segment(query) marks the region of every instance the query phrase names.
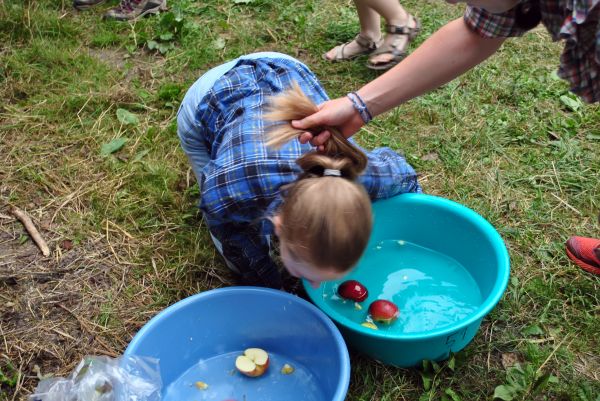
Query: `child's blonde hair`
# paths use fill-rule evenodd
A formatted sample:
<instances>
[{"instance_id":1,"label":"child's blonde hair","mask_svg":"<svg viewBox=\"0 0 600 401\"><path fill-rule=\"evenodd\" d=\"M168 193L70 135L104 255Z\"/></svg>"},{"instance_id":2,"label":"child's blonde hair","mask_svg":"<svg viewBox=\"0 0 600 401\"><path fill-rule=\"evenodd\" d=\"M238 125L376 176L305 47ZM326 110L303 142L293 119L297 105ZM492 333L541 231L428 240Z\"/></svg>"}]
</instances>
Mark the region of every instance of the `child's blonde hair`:
<instances>
[{"instance_id":1,"label":"child's blonde hair","mask_svg":"<svg viewBox=\"0 0 600 401\"><path fill-rule=\"evenodd\" d=\"M332 127L320 127L316 132L326 128L332 134L322 152L313 151L305 154L295 161L304 170L298 179L283 189L284 201L279 211L282 222L279 238L286 243L290 251L300 257L302 261L309 263L318 268L330 268L340 272L348 271L357 263L367 244L372 229L372 215L370 199L364 187L355 180L367 166L367 156L346 139L339 131ZM295 81L290 89L269 99L269 108L263 117L267 124L267 146L277 149L291 140L295 140L303 131L293 128L290 121L301 119L317 111L317 107L302 91ZM341 175L335 176L324 175L326 169L339 170Z\"/></svg>"}]
</instances>

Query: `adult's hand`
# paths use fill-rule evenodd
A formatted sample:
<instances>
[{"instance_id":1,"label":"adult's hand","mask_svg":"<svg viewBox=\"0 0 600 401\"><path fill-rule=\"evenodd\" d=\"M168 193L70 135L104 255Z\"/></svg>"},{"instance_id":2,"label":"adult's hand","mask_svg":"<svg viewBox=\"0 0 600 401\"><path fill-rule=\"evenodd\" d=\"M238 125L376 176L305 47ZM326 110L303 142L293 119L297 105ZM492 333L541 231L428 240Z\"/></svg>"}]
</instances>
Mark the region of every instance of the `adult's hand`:
<instances>
[{"instance_id":1,"label":"adult's hand","mask_svg":"<svg viewBox=\"0 0 600 401\"><path fill-rule=\"evenodd\" d=\"M300 120L292 121L292 126L297 129L306 130L313 128L328 126L338 128L344 137L349 137L358 131L364 124L362 119L350 100L346 97L343 97L325 102L319 105L319 110L315 113ZM310 142L314 146L321 148L325 142L329 139L330 135L329 131L325 130L316 135L307 131L300 135L300 142L305 143Z\"/></svg>"}]
</instances>

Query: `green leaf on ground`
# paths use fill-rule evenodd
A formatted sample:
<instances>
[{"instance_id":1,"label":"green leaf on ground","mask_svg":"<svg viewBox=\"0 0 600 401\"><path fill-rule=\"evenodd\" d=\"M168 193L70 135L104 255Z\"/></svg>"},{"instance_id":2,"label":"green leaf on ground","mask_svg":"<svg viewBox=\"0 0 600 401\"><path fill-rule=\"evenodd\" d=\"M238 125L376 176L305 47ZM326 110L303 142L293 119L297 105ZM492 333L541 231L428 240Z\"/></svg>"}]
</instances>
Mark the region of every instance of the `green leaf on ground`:
<instances>
[{"instance_id":1,"label":"green leaf on ground","mask_svg":"<svg viewBox=\"0 0 600 401\"><path fill-rule=\"evenodd\" d=\"M116 138L107 143L102 145L100 153L103 156L107 156L119 150L124 146L128 139L121 137L120 138Z\"/></svg>"},{"instance_id":2,"label":"green leaf on ground","mask_svg":"<svg viewBox=\"0 0 600 401\"><path fill-rule=\"evenodd\" d=\"M116 113L118 119L122 124L127 125L138 125L139 121L138 117L134 114L125 109L119 108Z\"/></svg>"},{"instance_id":3,"label":"green leaf on ground","mask_svg":"<svg viewBox=\"0 0 600 401\"><path fill-rule=\"evenodd\" d=\"M454 353L452 353L449 358L447 364L448 368L452 371L456 370L455 369L456 363L456 358Z\"/></svg>"},{"instance_id":4,"label":"green leaf on ground","mask_svg":"<svg viewBox=\"0 0 600 401\"><path fill-rule=\"evenodd\" d=\"M495 398L501 399L505 401L512 401L515 396L517 392L515 390L512 386L504 385L500 385L495 388L494 395L494 399L497 399Z\"/></svg>"},{"instance_id":5,"label":"green leaf on ground","mask_svg":"<svg viewBox=\"0 0 600 401\"><path fill-rule=\"evenodd\" d=\"M537 325L531 325L524 329L522 332L523 335L528 336L543 335L544 333L544 331Z\"/></svg>"},{"instance_id":6,"label":"green leaf on ground","mask_svg":"<svg viewBox=\"0 0 600 401\"><path fill-rule=\"evenodd\" d=\"M447 388L444 393L450 397L452 401L462 401L462 399L455 391L450 388Z\"/></svg>"},{"instance_id":7,"label":"green leaf on ground","mask_svg":"<svg viewBox=\"0 0 600 401\"><path fill-rule=\"evenodd\" d=\"M542 391L544 390L548 383L557 383L558 379L554 376L548 373L546 373L539 377L535 382L533 386L532 391L534 394L538 394Z\"/></svg>"},{"instance_id":8,"label":"green leaf on ground","mask_svg":"<svg viewBox=\"0 0 600 401\"><path fill-rule=\"evenodd\" d=\"M564 95L560 97L560 101L568 108L573 111L578 111L582 106L583 105L581 101L577 98L573 98L567 95Z\"/></svg>"},{"instance_id":9,"label":"green leaf on ground","mask_svg":"<svg viewBox=\"0 0 600 401\"><path fill-rule=\"evenodd\" d=\"M427 372L420 372L423 382L423 387L426 391L430 389L432 384L433 379L433 375L431 373Z\"/></svg>"}]
</instances>

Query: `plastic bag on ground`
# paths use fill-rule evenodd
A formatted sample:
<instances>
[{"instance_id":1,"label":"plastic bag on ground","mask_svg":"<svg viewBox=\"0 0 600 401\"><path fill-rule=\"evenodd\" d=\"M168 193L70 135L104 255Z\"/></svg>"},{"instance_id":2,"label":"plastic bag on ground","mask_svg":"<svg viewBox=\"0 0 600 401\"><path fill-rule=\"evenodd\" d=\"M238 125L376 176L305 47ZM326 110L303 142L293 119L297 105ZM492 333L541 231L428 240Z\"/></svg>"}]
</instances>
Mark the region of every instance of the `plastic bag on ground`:
<instances>
[{"instance_id":1,"label":"plastic bag on ground","mask_svg":"<svg viewBox=\"0 0 600 401\"><path fill-rule=\"evenodd\" d=\"M29 401L161 401L161 381L158 360L153 358L132 356L122 356L118 358L112 358L104 356L86 356L78 365L68 378L52 378L41 380L38 385L34 394L29 397Z\"/></svg>"}]
</instances>

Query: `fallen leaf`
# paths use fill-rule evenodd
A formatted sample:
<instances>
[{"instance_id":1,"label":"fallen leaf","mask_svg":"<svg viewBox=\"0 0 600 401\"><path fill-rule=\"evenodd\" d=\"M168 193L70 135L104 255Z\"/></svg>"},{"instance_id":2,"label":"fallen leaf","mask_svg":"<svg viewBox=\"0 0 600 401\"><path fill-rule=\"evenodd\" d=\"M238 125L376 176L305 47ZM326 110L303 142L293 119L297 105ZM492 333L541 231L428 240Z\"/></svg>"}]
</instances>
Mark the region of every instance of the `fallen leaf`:
<instances>
[{"instance_id":1,"label":"fallen leaf","mask_svg":"<svg viewBox=\"0 0 600 401\"><path fill-rule=\"evenodd\" d=\"M426 161L434 161L439 160L439 155L435 152L431 152L421 157L421 160Z\"/></svg>"},{"instance_id":2,"label":"fallen leaf","mask_svg":"<svg viewBox=\"0 0 600 401\"><path fill-rule=\"evenodd\" d=\"M40 222L40 228L42 228L44 230L51 230L52 228L52 224L50 219L45 219Z\"/></svg>"},{"instance_id":3,"label":"fallen leaf","mask_svg":"<svg viewBox=\"0 0 600 401\"><path fill-rule=\"evenodd\" d=\"M73 247L73 242L70 240L63 240L61 244L61 248L64 250L71 250Z\"/></svg>"},{"instance_id":4,"label":"fallen leaf","mask_svg":"<svg viewBox=\"0 0 600 401\"><path fill-rule=\"evenodd\" d=\"M588 134L586 137L587 139L594 140L600 140L600 134Z\"/></svg>"},{"instance_id":5,"label":"fallen leaf","mask_svg":"<svg viewBox=\"0 0 600 401\"><path fill-rule=\"evenodd\" d=\"M501 362L504 369L514 366L518 363L519 363L519 356L515 353L502 353L501 358Z\"/></svg>"},{"instance_id":6,"label":"fallen leaf","mask_svg":"<svg viewBox=\"0 0 600 401\"><path fill-rule=\"evenodd\" d=\"M225 48L226 42L224 38L220 37L213 42L213 47L218 50L223 50L221 49Z\"/></svg>"}]
</instances>

